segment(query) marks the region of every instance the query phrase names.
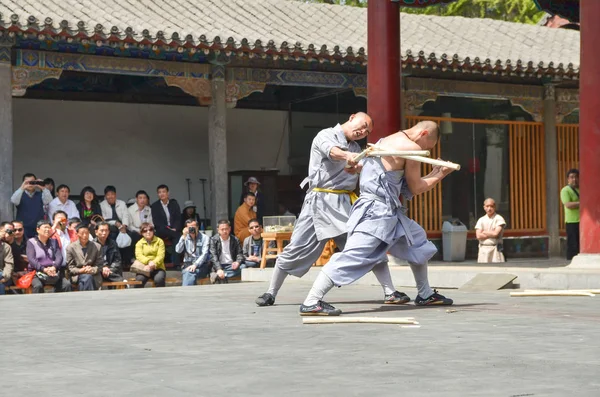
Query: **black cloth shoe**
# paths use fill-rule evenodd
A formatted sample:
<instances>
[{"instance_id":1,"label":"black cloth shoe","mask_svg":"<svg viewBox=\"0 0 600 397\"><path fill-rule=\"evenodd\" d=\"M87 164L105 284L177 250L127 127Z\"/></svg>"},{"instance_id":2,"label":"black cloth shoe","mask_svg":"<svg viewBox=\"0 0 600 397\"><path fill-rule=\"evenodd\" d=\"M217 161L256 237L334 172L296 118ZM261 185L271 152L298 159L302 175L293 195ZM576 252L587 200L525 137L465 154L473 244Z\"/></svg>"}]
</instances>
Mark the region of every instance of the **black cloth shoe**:
<instances>
[{"instance_id":1,"label":"black cloth shoe","mask_svg":"<svg viewBox=\"0 0 600 397\"><path fill-rule=\"evenodd\" d=\"M339 309L337 309L333 306L323 301L319 301L316 305L306 306L303 304L301 304L300 309L300 316L338 316L343 312Z\"/></svg>"},{"instance_id":2,"label":"black cloth shoe","mask_svg":"<svg viewBox=\"0 0 600 397\"><path fill-rule=\"evenodd\" d=\"M270 306L274 304L275 302L275 298L272 294L268 293L264 293L255 300L255 303L259 306Z\"/></svg>"},{"instance_id":3,"label":"black cloth shoe","mask_svg":"<svg viewBox=\"0 0 600 397\"><path fill-rule=\"evenodd\" d=\"M437 292L434 288L434 293L429 298L425 299L418 295L415 301L415 305L421 306L442 305L453 305L453 300L445 297Z\"/></svg>"},{"instance_id":4,"label":"black cloth shoe","mask_svg":"<svg viewBox=\"0 0 600 397\"><path fill-rule=\"evenodd\" d=\"M384 304L404 304L410 302L410 297L405 294L405 293L397 291L395 291L395 292L389 295L385 295Z\"/></svg>"}]
</instances>

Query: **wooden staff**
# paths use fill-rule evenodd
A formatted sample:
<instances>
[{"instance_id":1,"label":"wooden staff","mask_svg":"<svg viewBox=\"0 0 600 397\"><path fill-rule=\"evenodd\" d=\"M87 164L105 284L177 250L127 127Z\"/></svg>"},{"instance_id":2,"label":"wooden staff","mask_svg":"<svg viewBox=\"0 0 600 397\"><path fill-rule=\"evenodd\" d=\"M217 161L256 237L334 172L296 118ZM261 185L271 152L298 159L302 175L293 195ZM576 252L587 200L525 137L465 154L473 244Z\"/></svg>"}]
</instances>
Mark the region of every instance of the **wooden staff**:
<instances>
[{"instance_id":1,"label":"wooden staff","mask_svg":"<svg viewBox=\"0 0 600 397\"><path fill-rule=\"evenodd\" d=\"M335 316L329 317L324 316L322 317L303 317L303 324L322 324L345 323L369 323L392 324L408 324L417 325L419 324L414 318L410 317L403 318L383 317L342 317Z\"/></svg>"}]
</instances>

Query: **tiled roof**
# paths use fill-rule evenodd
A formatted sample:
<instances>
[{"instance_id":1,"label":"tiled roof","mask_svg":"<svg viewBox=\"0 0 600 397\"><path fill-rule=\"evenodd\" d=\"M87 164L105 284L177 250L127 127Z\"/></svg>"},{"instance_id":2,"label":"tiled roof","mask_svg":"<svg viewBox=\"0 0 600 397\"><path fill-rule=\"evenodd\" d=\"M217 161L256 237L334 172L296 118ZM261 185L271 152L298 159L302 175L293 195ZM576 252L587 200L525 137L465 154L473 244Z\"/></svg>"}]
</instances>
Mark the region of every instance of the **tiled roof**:
<instances>
[{"instance_id":1,"label":"tiled roof","mask_svg":"<svg viewBox=\"0 0 600 397\"><path fill-rule=\"evenodd\" d=\"M0 0L0 30L42 35L44 39L63 40L87 40L93 44L127 43L127 45L155 45L175 51L222 48L237 52L321 59L329 61L366 62L367 42L367 9L325 4L316 4L288 0ZM401 14L401 43L404 66L448 68L458 71L474 71L536 75L558 74L563 77L578 77L580 32L485 19L477 19Z\"/></svg>"}]
</instances>

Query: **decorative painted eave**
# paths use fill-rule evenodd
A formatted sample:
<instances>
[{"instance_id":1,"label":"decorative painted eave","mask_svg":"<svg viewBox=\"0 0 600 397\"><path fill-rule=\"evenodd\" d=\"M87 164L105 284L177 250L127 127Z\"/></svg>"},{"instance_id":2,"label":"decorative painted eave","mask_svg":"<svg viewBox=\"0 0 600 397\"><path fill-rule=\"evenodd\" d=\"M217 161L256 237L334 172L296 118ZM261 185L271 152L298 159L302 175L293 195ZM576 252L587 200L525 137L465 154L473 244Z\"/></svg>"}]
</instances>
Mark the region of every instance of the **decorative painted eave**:
<instances>
[{"instance_id":1,"label":"decorative painted eave","mask_svg":"<svg viewBox=\"0 0 600 397\"><path fill-rule=\"evenodd\" d=\"M310 30L305 36L316 43L280 40L284 37L302 36L304 26L290 26L290 31L282 34L285 27L278 30L272 39L253 39L266 29L255 24L263 22L246 15L245 25L255 25L257 30L239 28L240 36L229 36L202 34L198 36L188 33L199 26L175 25L178 21L154 20L148 26L170 23L172 28L153 31L139 27L105 26L99 23L89 24L82 20L44 18L43 22L32 16L0 14L0 33L14 39L16 48L102 55L195 62L215 60L225 63L236 59L253 58L268 61L282 61L352 66L357 71L367 65L366 35L366 9L280 0L270 7L280 7L288 13L301 8L297 13L321 12L320 21L336 21L344 17L356 28L350 37L341 36L339 31ZM402 14L402 67L409 70L413 68L446 72L515 77L576 80L579 76L578 59L578 40L568 32L548 32L542 27L487 20ZM122 19L103 14L97 20L122 23ZM206 28L206 32L215 31L234 33L231 29L217 29L213 26ZM221 3L230 13L236 7L227 3ZM485 31L486 38L476 37L472 32ZM359 45L331 45L336 42L355 43ZM201 0L198 5L208 4L216 0ZM489 41L497 32L498 42ZM306 21L312 28L318 22ZM172 26L182 27L180 33ZM57 0L46 0L52 4ZM214 20L222 24L227 21Z\"/></svg>"}]
</instances>

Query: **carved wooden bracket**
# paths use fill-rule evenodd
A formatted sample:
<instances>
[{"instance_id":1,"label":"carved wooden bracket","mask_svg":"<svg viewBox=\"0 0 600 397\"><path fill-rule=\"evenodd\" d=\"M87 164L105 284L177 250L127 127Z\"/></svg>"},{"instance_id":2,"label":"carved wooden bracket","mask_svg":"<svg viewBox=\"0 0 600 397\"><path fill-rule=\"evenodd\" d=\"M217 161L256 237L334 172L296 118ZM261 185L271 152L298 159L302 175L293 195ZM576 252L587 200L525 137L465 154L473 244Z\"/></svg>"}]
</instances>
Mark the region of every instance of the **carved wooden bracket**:
<instances>
[{"instance_id":1,"label":"carved wooden bracket","mask_svg":"<svg viewBox=\"0 0 600 397\"><path fill-rule=\"evenodd\" d=\"M403 113L407 116L414 116L418 115L421 111L424 104L428 101L434 101L437 99L438 93L431 91L425 91L409 90L404 92L404 106L405 112Z\"/></svg>"},{"instance_id":2,"label":"carved wooden bracket","mask_svg":"<svg viewBox=\"0 0 600 397\"><path fill-rule=\"evenodd\" d=\"M579 90L575 89L562 89L558 88L557 91L556 116L556 122L561 123L566 116L575 111L579 109Z\"/></svg>"},{"instance_id":3,"label":"carved wooden bracket","mask_svg":"<svg viewBox=\"0 0 600 397\"><path fill-rule=\"evenodd\" d=\"M528 113L532 116L535 122L543 122L543 100L536 98L513 98L515 97L509 99L513 105L518 106Z\"/></svg>"},{"instance_id":4,"label":"carved wooden bracket","mask_svg":"<svg viewBox=\"0 0 600 397\"><path fill-rule=\"evenodd\" d=\"M192 96L197 98L202 105L209 105L212 101L212 94L210 80L202 78L192 78L176 76L168 76L164 77L166 84L170 86L175 86Z\"/></svg>"},{"instance_id":5,"label":"carved wooden bracket","mask_svg":"<svg viewBox=\"0 0 600 397\"><path fill-rule=\"evenodd\" d=\"M266 88L266 83L251 82L247 82L229 81L226 87L226 102L228 107L232 108L237 105L237 101L246 97L255 92L264 92L265 86Z\"/></svg>"},{"instance_id":6,"label":"carved wooden bracket","mask_svg":"<svg viewBox=\"0 0 600 397\"><path fill-rule=\"evenodd\" d=\"M22 67L12 67L12 95L17 97L25 95L27 88L40 83L47 79L59 79L62 73L63 69L38 68Z\"/></svg>"},{"instance_id":7,"label":"carved wooden bracket","mask_svg":"<svg viewBox=\"0 0 600 397\"><path fill-rule=\"evenodd\" d=\"M365 88L358 87L354 87L353 90L355 96L358 97L362 97L366 99L368 99L367 94L367 89Z\"/></svg>"}]
</instances>

